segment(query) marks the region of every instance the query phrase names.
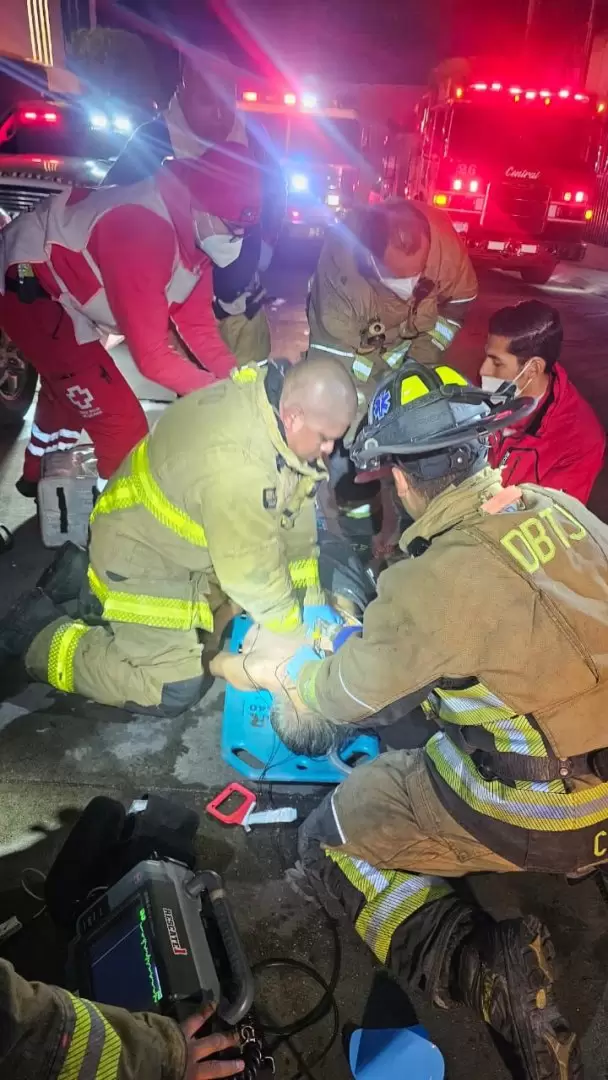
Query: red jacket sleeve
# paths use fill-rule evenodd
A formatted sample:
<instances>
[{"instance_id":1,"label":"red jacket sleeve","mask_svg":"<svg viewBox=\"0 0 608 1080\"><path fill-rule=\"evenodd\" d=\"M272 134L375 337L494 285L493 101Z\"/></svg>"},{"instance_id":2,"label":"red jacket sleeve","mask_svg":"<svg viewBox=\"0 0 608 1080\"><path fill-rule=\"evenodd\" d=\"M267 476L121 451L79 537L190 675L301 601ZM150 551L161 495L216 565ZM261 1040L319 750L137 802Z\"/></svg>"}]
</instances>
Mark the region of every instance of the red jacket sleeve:
<instances>
[{"instance_id":1,"label":"red jacket sleeve","mask_svg":"<svg viewBox=\"0 0 608 1080\"><path fill-rule=\"evenodd\" d=\"M175 324L180 336L193 354L204 366L218 378L225 378L236 365L236 360L221 337L212 307L213 294L212 271L211 263L202 266L199 281L190 295L181 305L172 305L170 311L171 320Z\"/></svg>"},{"instance_id":2,"label":"red jacket sleeve","mask_svg":"<svg viewBox=\"0 0 608 1080\"><path fill-rule=\"evenodd\" d=\"M173 268L175 241L172 226L144 207L124 206L108 211L93 229L88 248L101 273L108 301L118 328L125 338L135 363L146 377L182 395L201 388L216 380L214 375L200 368L177 352L169 343L169 310L165 290ZM211 317L210 296L207 303Z\"/></svg>"},{"instance_id":3,"label":"red jacket sleeve","mask_svg":"<svg viewBox=\"0 0 608 1080\"><path fill-rule=\"evenodd\" d=\"M602 467L605 447L605 440L598 438L594 443L590 443L577 452L573 449L571 453L565 453L563 457L559 458L545 471L541 471L540 482L542 486L564 491L584 504L588 502L596 479Z\"/></svg>"}]
</instances>

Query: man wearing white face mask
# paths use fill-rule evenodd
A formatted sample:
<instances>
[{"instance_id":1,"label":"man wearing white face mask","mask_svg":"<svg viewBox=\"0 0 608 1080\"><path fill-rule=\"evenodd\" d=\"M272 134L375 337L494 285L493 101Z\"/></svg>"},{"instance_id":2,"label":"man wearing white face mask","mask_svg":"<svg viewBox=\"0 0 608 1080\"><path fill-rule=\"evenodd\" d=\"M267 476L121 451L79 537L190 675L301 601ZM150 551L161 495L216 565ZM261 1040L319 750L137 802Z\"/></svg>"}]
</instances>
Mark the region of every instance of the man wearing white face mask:
<instances>
[{"instance_id":1,"label":"man wearing white face mask","mask_svg":"<svg viewBox=\"0 0 608 1080\"><path fill-rule=\"evenodd\" d=\"M359 421L380 380L401 366L406 358L431 366L444 364L446 351L456 337L477 294L477 279L468 255L446 214L420 202L393 199L379 205L354 211L342 226L329 230L311 286L308 305L310 334L309 357L326 353L339 356L355 378L360 400ZM381 533L374 540L374 553L381 556L391 549L398 533L390 489L383 488L382 508L369 485L365 490L352 484L352 466L345 450L339 446L330 464L330 483L348 517L363 521L362 530L367 531L375 508L382 521ZM324 512L329 523L336 520L335 500L324 493Z\"/></svg>"},{"instance_id":2,"label":"man wearing white face mask","mask_svg":"<svg viewBox=\"0 0 608 1080\"><path fill-rule=\"evenodd\" d=\"M559 360L564 333L558 312L542 301L532 300L499 310L490 319L485 359L480 370L482 388L492 391L511 383L515 396L524 395L537 399L536 411L515 427L503 430L492 436L489 462L492 467L501 469L504 486L532 483L563 491L586 504L603 463L606 437L598 418L570 381Z\"/></svg>"},{"instance_id":3,"label":"man wearing white face mask","mask_svg":"<svg viewBox=\"0 0 608 1080\"><path fill-rule=\"evenodd\" d=\"M308 309L311 354L328 351L341 356L355 377L359 388L368 400L379 378L401 365L405 356L430 365L441 363L477 293L477 279L465 249L446 215L423 203L394 199L381 205L355 211L342 226L329 231L311 285Z\"/></svg>"}]
</instances>

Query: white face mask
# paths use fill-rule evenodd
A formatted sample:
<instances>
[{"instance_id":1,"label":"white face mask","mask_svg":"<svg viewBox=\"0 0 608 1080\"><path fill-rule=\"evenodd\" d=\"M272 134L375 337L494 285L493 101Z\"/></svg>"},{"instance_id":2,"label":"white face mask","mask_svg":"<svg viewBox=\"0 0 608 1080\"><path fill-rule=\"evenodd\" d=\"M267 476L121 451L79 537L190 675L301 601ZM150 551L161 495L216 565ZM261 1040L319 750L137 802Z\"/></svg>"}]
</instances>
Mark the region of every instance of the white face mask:
<instances>
[{"instance_id":1,"label":"white face mask","mask_svg":"<svg viewBox=\"0 0 608 1080\"><path fill-rule=\"evenodd\" d=\"M522 386L518 385L519 381L533 360L529 360L518 374L513 380L501 380L493 376L481 375L481 386L483 390L491 394L495 393L508 391L512 386L515 390L513 397L517 398L522 395L526 387L531 380L529 378Z\"/></svg>"},{"instance_id":2,"label":"white face mask","mask_svg":"<svg viewBox=\"0 0 608 1080\"><path fill-rule=\"evenodd\" d=\"M227 233L221 234L212 234L201 240L196 229L198 245L218 267L225 267L236 261L240 255L243 241L243 237L236 237Z\"/></svg>"},{"instance_id":3,"label":"white face mask","mask_svg":"<svg viewBox=\"0 0 608 1080\"><path fill-rule=\"evenodd\" d=\"M406 278L381 278L383 284L402 300L406 301L410 300L419 281L421 275L419 274L412 277Z\"/></svg>"}]
</instances>

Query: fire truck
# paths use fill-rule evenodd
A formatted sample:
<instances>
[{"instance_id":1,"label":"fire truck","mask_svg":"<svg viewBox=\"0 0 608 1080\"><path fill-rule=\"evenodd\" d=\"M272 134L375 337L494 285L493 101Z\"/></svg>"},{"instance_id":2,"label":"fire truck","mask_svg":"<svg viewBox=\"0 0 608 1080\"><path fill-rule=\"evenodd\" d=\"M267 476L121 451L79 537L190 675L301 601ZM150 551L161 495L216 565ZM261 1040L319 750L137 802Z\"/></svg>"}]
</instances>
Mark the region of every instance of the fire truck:
<instances>
[{"instance_id":1,"label":"fire truck","mask_svg":"<svg viewBox=\"0 0 608 1080\"><path fill-rule=\"evenodd\" d=\"M338 99L325 97L311 90L278 89L261 84L238 87L238 110L245 122L250 142L257 148L257 156L267 169L280 168L286 193L286 205L282 234L295 239L319 240L327 227L339 220L352 205L359 179L361 128L357 111Z\"/></svg>"},{"instance_id":2,"label":"fire truck","mask_svg":"<svg viewBox=\"0 0 608 1080\"><path fill-rule=\"evenodd\" d=\"M394 160L396 193L428 202L446 211L475 261L519 272L526 283L543 284L550 278L559 259L582 259L597 190L595 172L606 104L575 88L487 80L467 83L449 77L428 90L417 108L418 129L401 190Z\"/></svg>"}]
</instances>

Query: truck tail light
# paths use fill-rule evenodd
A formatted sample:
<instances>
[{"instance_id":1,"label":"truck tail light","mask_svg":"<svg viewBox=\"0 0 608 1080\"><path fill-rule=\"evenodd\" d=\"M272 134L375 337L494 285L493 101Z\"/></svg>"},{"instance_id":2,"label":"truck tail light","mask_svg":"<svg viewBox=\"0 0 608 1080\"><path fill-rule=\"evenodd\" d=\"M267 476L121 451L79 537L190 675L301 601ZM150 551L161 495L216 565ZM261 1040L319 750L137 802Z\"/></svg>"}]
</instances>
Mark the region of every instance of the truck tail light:
<instances>
[{"instance_id":1,"label":"truck tail light","mask_svg":"<svg viewBox=\"0 0 608 1080\"><path fill-rule=\"evenodd\" d=\"M463 181L459 178L455 178L452 183L452 187L454 191L461 191L463 186Z\"/></svg>"},{"instance_id":2,"label":"truck tail light","mask_svg":"<svg viewBox=\"0 0 608 1080\"><path fill-rule=\"evenodd\" d=\"M573 196L571 191L565 191L563 195L563 201L566 202L571 202Z\"/></svg>"},{"instance_id":3,"label":"truck tail light","mask_svg":"<svg viewBox=\"0 0 608 1080\"><path fill-rule=\"evenodd\" d=\"M297 103L297 99L296 94L292 93L285 93L283 99L285 106L295 106Z\"/></svg>"},{"instance_id":4,"label":"truck tail light","mask_svg":"<svg viewBox=\"0 0 608 1080\"><path fill-rule=\"evenodd\" d=\"M253 90L247 90L243 92L242 97L243 100L249 102L257 102L258 98L257 92Z\"/></svg>"},{"instance_id":5,"label":"truck tail light","mask_svg":"<svg viewBox=\"0 0 608 1080\"><path fill-rule=\"evenodd\" d=\"M433 201L434 205L441 207L447 206L448 202L448 195L443 193L436 193L433 197Z\"/></svg>"},{"instance_id":6,"label":"truck tail light","mask_svg":"<svg viewBox=\"0 0 608 1080\"><path fill-rule=\"evenodd\" d=\"M593 217L593 213L594 213L592 209L587 209L584 216L586 221L591 221Z\"/></svg>"},{"instance_id":7,"label":"truck tail light","mask_svg":"<svg viewBox=\"0 0 608 1080\"><path fill-rule=\"evenodd\" d=\"M478 193L480 186L480 182L478 179L474 179L469 182L469 191L472 193Z\"/></svg>"},{"instance_id":8,"label":"truck tail light","mask_svg":"<svg viewBox=\"0 0 608 1080\"><path fill-rule=\"evenodd\" d=\"M58 122L59 116L56 111L46 110L42 112L32 109L19 112L19 121L23 123L32 123L53 124Z\"/></svg>"},{"instance_id":9,"label":"truck tail light","mask_svg":"<svg viewBox=\"0 0 608 1080\"><path fill-rule=\"evenodd\" d=\"M582 191L577 191L574 196L574 201L579 204L584 202L587 200L587 196L586 192Z\"/></svg>"}]
</instances>

